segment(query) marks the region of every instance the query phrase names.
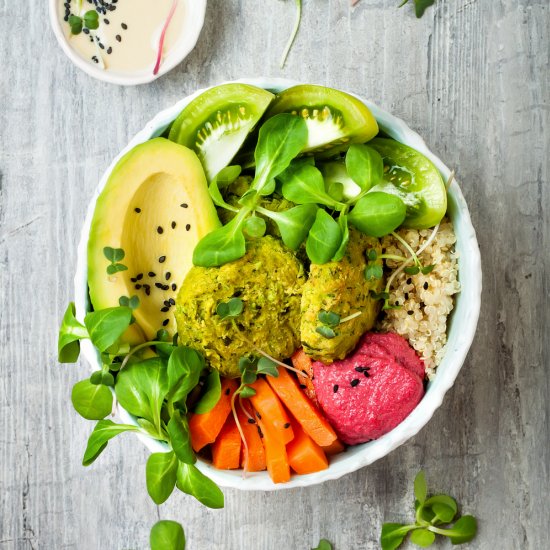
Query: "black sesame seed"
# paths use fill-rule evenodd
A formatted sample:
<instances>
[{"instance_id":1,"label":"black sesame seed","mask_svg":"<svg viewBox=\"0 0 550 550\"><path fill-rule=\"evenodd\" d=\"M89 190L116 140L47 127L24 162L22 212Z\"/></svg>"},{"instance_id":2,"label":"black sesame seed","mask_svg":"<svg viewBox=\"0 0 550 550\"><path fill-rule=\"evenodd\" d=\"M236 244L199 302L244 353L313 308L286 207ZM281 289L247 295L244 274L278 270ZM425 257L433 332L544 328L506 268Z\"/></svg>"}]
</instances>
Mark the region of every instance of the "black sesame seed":
<instances>
[{"instance_id":1,"label":"black sesame seed","mask_svg":"<svg viewBox=\"0 0 550 550\"><path fill-rule=\"evenodd\" d=\"M308 387L304 384L302 383L299 385L301 389L305 389Z\"/></svg>"},{"instance_id":2,"label":"black sesame seed","mask_svg":"<svg viewBox=\"0 0 550 550\"><path fill-rule=\"evenodd\" d=\"M169 308L171 304L170 303L168 300L166 300L163 302L165 306Z\"/></svg>"},{"instance_id":3,"label":"black sesame seed","mask_svg":"<svg viewBox=\"0 0 550 550\"><path fill-rule=\"evenodd\" d=\"M405 300L408 300L409 298L409 294L405 292L404 294Z\"/></svg>"},{"instance_id":4,"label":"black sesame seed","mask_svg":"<svg viewBox=\"0 0 550 550\"><path fill-rule=\"evenodd\" d=\"M183 208L188 208L188 204L186 203L182 203L180 206Z\"/></svg>"},{"instance_id":5,"label":"black sesame seed","mask_svg":"<svg viewBox=\"0 0 550 550\"><path fill-rule=\"evenodd\" d=\"M134 209L136 213L141 213L141 208L137 207Z\"/></svg>"},{"instance_id":6,"label":"black sesame seed","mask_svg":"<svg viewBox=\"0 0 550 550\"><path fill-rule=\"evenodd\" d=\"M168 312L170 308L165 306L166 307L161 308L160 311L163 312Z\"/></svg>"},{"instance_id":7,"label":"black sesame seed","mask_svg":"<svg viewBox=\"0 0 550 550\"><path fill-rule=\"evenodd\" d=\"M136 290L140 290L142 287L142 285L140 284L136 284L135 287Z\"/></svg>"},{"instance_id":8,"label":"black sesame seed","mask_svg":"<svg viewBox=\"0 0 550 550\"><path fill-rule=\"evenodd\" d=\"M358 385L360 381L359 379L353 379L351 382L351 386L354 387Z\"/></svg>"},{"instance_id":9,"label":"black sesame seed","mask_svg":"<svg viewBox=\"0 0 550 550\"><path fill-rule=\"evenodd\" d=\"M414 313L414 311L410 310L408 310L407 313L409 315L413 315Z\"/></svg>"},{"instance_id":10,"label":"black sesame seed","mask_svg":"<svg viewBox=\"0 0 550 550\"><path fill-rule=\"evenodd\" d=\"M130 279L132 283L133 281L134 283L137 282L137 278L134 277Z\"/></svg>"},{"instance_id":11,"label":"black sesame seed","mask_svg":"<svg viewBox=\"0 0 550 550\"><path fill-rule=\"evenodd\" d=\"M136 275L136 279L139 280L143 279L143 273L138 273L140 274Z\"/></svg>"},{"instance_id":12,"label":"black sesame seed","mask_svg":"<svg viewBox=\"0 0 550 550\"><path fill-rule=\"evenodd\" d=\"M290 428L291 424L287 422L287 423L284 424L284 428L286 429Z\"/></svg>"},{"instance_id":13,"label":"black sesame seed","mask_svg":"<svg viewBox=\"0 0 550 550\"><path fill-rule=\"evenodd\" d=\"M166 272L165 276L165 280L167 280L168 281L171 277L171 272Z\"/></svg>"},{"instance_id":14,"label":"black sesame seed","mask_svg":"<svg viewBox=\"0 0 550 550\"><path fill-rule=\"evenodd\" d=\"M364 372L365 368L366 367L360 366L358 366L354 368L354 370L360 373Z\"/></svg>"},{"instance_id":15,"label":"black sesame seed","mask_svg":"<svg viewBox=\"0 0 550 550\"><path fill-rule=\"evenodd\" d=\"M150 271L148 274L149 277L156 277L156 274L154 272Z\"/></svg>"},{"instance_id":16,"label":"black sesame seed","mask_svg":"<svg viewBox=\"0 0 550 550\"><path fill-rule=\"evenodd\" d=\"M171 287L172 289L172 291L176 291L177 287L177 286L174 282Z\"/></svg>"},{"instance_id":17,"label":"black sesame seed","mask_svg":"<svg viewBox=\"0 0 550 550\"><path fill-rule=\"evenodd\" d=\"M168 325L169 321L169 319L165 319L162 324L164 326Z\"/></svg>"},{"instance_id":18,"label":"black sesame seed","mask_svg":"<svg viewBox=\"0 0 550 550\"><path fill-rule=\"evenodd\" d=\"M122 29L127 30L128 28L127 24L123 23L121 23L121 25Z\"/></svg>"},{"instance_id":19,"label":"black sesame seed","mask_svg":"<svg viewBox=\"0 0 550 550\"><path fill-rule=\"evenodd\" d=\"M253 418L249 418L248 421L248 423L253 424L257 423L256 422Z\"/></svg>"},{"instance_id":20,"label":"black sesame seed","mask_svg":"<svg viewBox=\"0 0 550 550\"><path fill-rule=\"evenodd\" d=\"M400 304L399 301L396 301L395 304L397 306L401 305Z\"/></svg>"},{"instance_id":21,"label":"black sesame seed","mask_svg":"<svg viewBox=\"0 0 550 550\"><path fill-rule=\"evenodd\" d=\"M177 304L176 303L174 299L175 298L171 298L167 301L173 306Z\"/></svg>"},{"instance_id":22,"label":"black sesame seed","mask_svg":"<svg viewBox=\"0 0 550 550\"><path fill-rule=\"evenodd\" d=\"M366 370L363 372L364 376L368 378L370 375L368 371Z\"/></svg>"},{"instance_id":23,"label":"black sesame seed","mask_svg":"<svg viewBox=\"0 0 550 550\"><path fill-rule=\"evenodd\" d=\"M166 259L166 256L160 256L158 259L159 263L164 263Z\"/></svg>"},{"instance_id":24,"label":"black sesame seed","mask_svg":"<svg viewBox=\"0 0 550 550\"><path fill-rule=\"evenodd\" d=\"M101 49L105 49L105 47L103 43L99 42L98 43L98 44L100 48Z\"/></svg>"},{"instance_id":25,"label":"black sesame seed","mask_svg":"<svg viewBox=\"0 0 550 550\"><path fill-rule=\"evenodd\" d=\"M429 286L428 283L429 282L424 282L423 286L424 290L427 290Z\"/></svg>"},{"instance_id":26,"label":"black sesame seed","mask_svg":"<svg viewBox=\"0 0 550 550\"><path fill-rule=\"evenodd\" d=\"M225 395L229 395L230 393L230 388L227 388L225 391Z\"/></svg>"},{"instance_id":27,"label":"black sesame seed","mask_svg":"<svg viewBox=\"0 0 550 550\"><path fill-rule=\"evenodd\" d=\"M166 291L167 289L168 291L170 287L169 286L169 285L164 285L163 284L162 289Z\"/></svg>"},{"instance_id":28,"label":"black sesame seed","mask_svg":"<svg viewBox=\"0 0 550 550\"><path fill-rule=\"evenodd\" d=\"M264 436L262 431L260 427L258 425L258 431L260 438L264 439L263 438Z\"/></svg>"},{"instance_id":29,"label":"black sesame seed","mask_svg":"<svg viewBox=\"0 0 550 550\"><path fill-rule=\"evenodd\" d=\"M145 292L147 296L149 296L151 292L150 287L146 287L148 288L145 288Z\"/></svg>"},{"instance_id":30,"label":"black sesame seed","mask_svg":"<svg viewBox=\"0 0 550 550\"><path fill-rule=\"evenodd\" d=\"M411 283L412 285L412 278L408 278L406 282L406 283L410 285Z\"/></svg>"},{"instance_id":31,"label":"black sesame seed","mask_svg":"<svg viewBox=\"0 0 550 550\"><path fill-rule=\"evenodd\" d=\"M336 393L338 392L339 387L336 383L333 387L333 392Z\"/></svg>"},{"instance_id":32,"label":"black sesame seed","mask_svg":"<svg viewBox=\"0 0 550 550\"><path fill-rule=\"evenodd\" d=\"M104 18L104 23L108 25L110 22L107 18Z\"/></svg>"},{"instance_id":33,"label":"black sesame seed","mask_svg":"<svg viewBox=\"0 0 550 550\"><path fill-rule=\"evenodd\" d=\"M191 229L191 225L189 224L187 224L185 228L187 232L188 231Z\"/></svg>"},{"instance_id":34,"label":"black sesame seed","mask_svg":"<svg viewBox=\"0 0 550 550\"><path fill-rule=\"evenodd\" d=\"M171 223L171 228L174 229L176 228L176 223L177 222L173 221Z\"/></svg>"},{"instance_id":35,"label":"black sesame seed","mask_svg":"<svg viewBox=\"0 0 550 550\"><path fill-rule=\"evenodd\" d=\"M256 414L257 418L261 420L262 417L261 416L259 412L256 412Z\"/></svg>"},{"instance_id":36,"label":"black sesame seed","mask_svg":"<svg viewBox=\"0 0 550 550\"><path fill-rule=\"evenodd\" d=\"M156 282L155 285L156 288L162 289L163 287L162 283Z\"/></svg>"},{"instance_id":37,"label":"black sesame seed","mask_svg":"<svg viewBox=\"0 0 550 550\"><path fill-rule=\"evenodd\" d=\"M160 234L162 234L164 230L162 230L164 229L160 226L157 227L157 232Z\"/></svg>"},{"instance_id":38,"label":"black sesame seed","mask_svg":"<svg viewBox=\"0 0 550 550\"><path fill-rule=\"evenodd\" d=\"M110 55L112 52L112 47L110 47L108 48L106 53Z\"/></svg>"},{"instance_id":39,"label":"black sesame seed","mask_svg":"<svg viewBox=\"0 0 550 550\"><path fill-rule=\"evenodd\" d=\"M115 37L118 42L121 42L122 38L121 36L117 34Z\"/></svg>"},{"instance_id":40,"label":"black sesame seed","mask_svg":"<svg viewBox=\"0 0 550 550\"><path fill-rule=\"evenodd\" d=\"M89 34L90 31L88 30L90 29L84 28L83 31L84 34Z\"/></svg>"}]
</instances>

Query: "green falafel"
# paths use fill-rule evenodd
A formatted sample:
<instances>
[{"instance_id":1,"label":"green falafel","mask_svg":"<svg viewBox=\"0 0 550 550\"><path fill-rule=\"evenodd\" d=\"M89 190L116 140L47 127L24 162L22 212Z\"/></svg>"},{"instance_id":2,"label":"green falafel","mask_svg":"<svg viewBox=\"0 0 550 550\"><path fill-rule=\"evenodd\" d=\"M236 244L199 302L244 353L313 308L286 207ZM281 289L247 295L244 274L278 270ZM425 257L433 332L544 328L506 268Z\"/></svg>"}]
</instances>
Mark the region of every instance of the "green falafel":
<instances>
[{"instance_id":1,"label":"green falafel","mask_svg":"<svg viewBox=\"0 0 550 550\"><path fill-rule=\"evenodd\" d=\"M176 318L180 343L201 351L206 357L211 367L228 377L240 377L238 364L241 357L253 353L258 348L279 360L287 359L300 345L300 306L302 290L305 279L303 266L296 258L278 239L268 236L248 242L246 256L219 267L193 267L187 275L177 298ZM243 312L236 317L223 319L215 312L218 305L235 297L243 301Z\"/></svg>"},{"instance_id":2,"label":"green falafel","mask_svg":"<svg viewBox=\"0 0 550 550\"><path fill-rule=\"evenodd\" d=\"M307 355L326 364L345 358L356 346L361 336L373 326L379 311L380 301L371 297L370 291L380 292L383 285L382 278L371 281L365 280L365 270L367 263L366 254L368 250L373 249L380 255L381 247L379 240L365 235L351 227L349 243L344 258L337 262L330 262L321 265L311 264L308 281L304 284L301 305L301 337L303 348ZM316 331L322 324L317 317L321 311L334 312L342 319L359 312L362 314L340 324L334 328L335 336L330 339ZM382 265L382 260L376 260L377 264Z\"/></svg>"}]
</instances>

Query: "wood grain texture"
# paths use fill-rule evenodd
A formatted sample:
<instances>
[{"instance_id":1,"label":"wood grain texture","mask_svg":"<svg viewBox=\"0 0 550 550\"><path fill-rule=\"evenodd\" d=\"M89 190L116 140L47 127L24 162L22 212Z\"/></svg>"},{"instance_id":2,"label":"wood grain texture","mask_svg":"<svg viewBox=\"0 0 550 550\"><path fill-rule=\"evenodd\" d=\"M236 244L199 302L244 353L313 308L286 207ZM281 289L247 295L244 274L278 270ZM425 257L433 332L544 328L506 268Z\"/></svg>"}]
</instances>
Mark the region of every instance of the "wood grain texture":
<instances>
[{"instance_id":1,"label":"wood grain texture","mask_svg":"<svg viewBox=\"0 0 550 550\"><path fill-rule=\"evenodd\" d=\"M470 548L539 550L550 547L548 531L550 442L549 339L549 88L549 0L440 0L417 21L410 6L396 10L397 0L362 0L352 11L347 0L305 0L303 25L284 71L277 63L293 21L293 3L276 0L210 0L204 30L195 51L176 70L149 86L122 88L97 82L75 69L63 55L47 25L46 2L0 0L0 52L3 58L0 95L0 549L96 550L146 549L150 526L160 517L178 520L185 525L190 550L306 550L324 535L340 550L376 549L381 521L410 519L412 478L420 468L426 469L431 488L455 495L465 511L477 514L481 532ZM86 207L104 167L153 114L197 88L227 79L261 75L284 76L342 88L364 95L408 122L449 166L455 167L479 236L485 276L482 312L476 340L461 374L432 421L419 435L381 461L346 478L316 487L265 494L226 491L226 509L210 512L182 494L158 508L147 497L144 475L146 451L132 436L122 435L91 468L79 465L90 426L71 410L69 387L86 373L86 365L59 366L56 361L56 328L71 294L77 242Z\"/></svg>"}]
</instances>

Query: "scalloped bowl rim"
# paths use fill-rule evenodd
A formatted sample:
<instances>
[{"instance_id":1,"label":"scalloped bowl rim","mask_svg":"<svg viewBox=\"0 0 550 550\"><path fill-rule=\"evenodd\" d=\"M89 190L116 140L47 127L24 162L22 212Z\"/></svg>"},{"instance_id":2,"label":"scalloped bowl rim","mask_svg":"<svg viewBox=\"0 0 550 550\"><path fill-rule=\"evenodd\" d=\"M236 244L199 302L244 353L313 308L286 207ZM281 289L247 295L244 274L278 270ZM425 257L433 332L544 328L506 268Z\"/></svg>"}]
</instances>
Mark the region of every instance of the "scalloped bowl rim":
<instances>
[{"instance_id":1,"label":"scalloped bowl rim","mask_svg":"<svg viewBox=\"0 0 550 550\"><path fill-rule=\"evenodd\" d=\"M419 432L428 422L441 404L446 393L452 386L463 364L474 337L480 310L481 296L481 262L478 244L467 206L458 184L454 179L448 190L449 212L454 224L457 237L456 248L459 254L459 279L463 288L456 299L448 330L448 341L445 355L422 400L408 417L394 429L377 440L352 447L332 458L328 469L317 473L305 475L294 475L288 483L274 484L266 472L249 473L244 479L240 470L232 471L217 470L209 463L199 459L196 466L220 486L244 490L261 490L268 491L310 486L335 479L364 467L385 456ZM197 91L157 114L129 143L113 161L102 177L89 205L78 249L77 268L75 278L75 302L77 319L82 320L89 307L87 283L87 244L95 203L111 172L120 158L133 147L156 136L160 135L186 104L203 92L206 88ZM448 167L428 149L422 138L401 120L361 97L356 96L369 107L383 130L392 137L420 151L434 163L447 181L451 173ZM275 78L252 78L233 81L250 84L263 88L279 91L301 82ZM82 354L94 370L100 368L99 355L88 340L82 341ZM136 434L152 453L166 451L167 446L145 435ZM137 424L134 417L119 406L118 410L122 420L127 423Z\"/></svg>"},{"instance_id":2,"label":"scalloped bowl rim","mask_svg":"<svg viewBox=\"0 0 550 550\"><path fill-rule=\"evenodd\" d=\"M70 46L64 34L61 21L58 15L58 0L49 0L49 12L50 24L58 43L67 57L80 69L92 77L105 82L125 86L139 85L152 82L170 71L182 62L194 48L197 42L204 23L207 4L207 0L185 0L187 9L191 10L182 27L181 36L172 49L164 58L157 74L143 70L126 73L122 72L104 70L89 63Z\"/></svg>"}]
</instances>

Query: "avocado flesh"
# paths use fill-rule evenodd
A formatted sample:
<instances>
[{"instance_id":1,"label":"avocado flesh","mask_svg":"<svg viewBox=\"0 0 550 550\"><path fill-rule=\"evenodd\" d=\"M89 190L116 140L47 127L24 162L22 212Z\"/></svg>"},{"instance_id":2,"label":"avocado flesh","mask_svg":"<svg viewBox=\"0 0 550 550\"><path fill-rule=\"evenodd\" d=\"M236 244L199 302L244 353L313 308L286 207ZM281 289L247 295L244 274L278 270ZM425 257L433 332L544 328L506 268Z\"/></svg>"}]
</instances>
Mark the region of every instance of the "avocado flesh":
<instances>
[{"instance_id":1,"label":"avocado flesh","mask_svg":"<svg viewBox=\"0 0 550 550\"><path fill-rule=\"evenodd\" d=\"M219 220L209 195L202 165L193 151L163 138L156 138L135 147L117 163L96 203L88 244L88 280L91 302L96 310L119 305L119 297L138 295L141 305L133 312L137 325L133 325L123 338L131 344L143 341L143 336L152 340L159 329L164 328L172 335L176 329L173 308L169 299L174 300L181 284L192 265L192 252L198 241L209 232L219 226ZM110 276L106 271L109 261L105 258L103 250L107 246L124 249L126 255L121 262L129 268ZM169 303L169 311L160 311L167 307Z\"/></svg>"},{"instance_id":2,"label":"avocado flesh","mask_svg":"<svg viewBox=\"0 0 550 550\"><path fill-rule=\"evenodd\" d=\"M373 327L379 311L380 301L371 297L370 291L380 292L383 286L383 279L371 281L365 280L366 252L371 249L376 250L377 256L381 254L380 240L365 235L351 227L349 243L344 258L338 262L329 262L321 265L311 264L309 277L304 286L301 304L301 337L303 349L307 355L326 364L345 358L356 346L361 336ZM318 318L320 311L335 312L341 319L360 311L360 315L333 328L336 334L335 338L326 338L315 330L322 325ZM382 265L381 260L376 260L377 264Z\"/></svg>"}]
</instances>

